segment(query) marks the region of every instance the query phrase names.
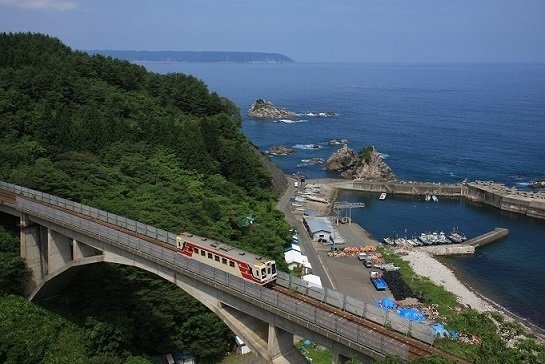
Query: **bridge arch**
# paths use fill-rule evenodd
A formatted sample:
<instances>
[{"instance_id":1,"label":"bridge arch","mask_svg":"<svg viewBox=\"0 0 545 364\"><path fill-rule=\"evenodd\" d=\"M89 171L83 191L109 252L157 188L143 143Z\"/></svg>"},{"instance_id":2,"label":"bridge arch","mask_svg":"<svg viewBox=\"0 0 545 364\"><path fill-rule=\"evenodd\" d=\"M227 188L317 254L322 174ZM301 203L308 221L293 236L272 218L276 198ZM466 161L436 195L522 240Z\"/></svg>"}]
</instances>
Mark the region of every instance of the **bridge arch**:
<instances>
[{"instance_id":1,"label":"bridge arch","mask_svg":"<svg viewBox=\"0 0 545 364\"><path fill-rule=\"evenodd\" d=\"M154 263L137 256L127 257L110 252L102 252L103 254L80 258L71 261L55 271L45 276L29 295L29 301L39 301L57 294L66 288L69 283L73 281L78 272L91 264L110 263L135 267L156 275L176 285L204 305L221 319L237 336L241 337L249 348L257 355L269 363L288 363L292 361L285 361L286 354L279 355L279 348L270 347L270 335L274 337L273 341L277 341L282 334L281 332L272 332L269 323L255 318L223 303L218 297L218 292L207 285L190 279L185 275L170 271L160 264ZM300 355L294 347L290 356ZM292 340L289 345L293 346Z\"/></svg>"}]
</instances>

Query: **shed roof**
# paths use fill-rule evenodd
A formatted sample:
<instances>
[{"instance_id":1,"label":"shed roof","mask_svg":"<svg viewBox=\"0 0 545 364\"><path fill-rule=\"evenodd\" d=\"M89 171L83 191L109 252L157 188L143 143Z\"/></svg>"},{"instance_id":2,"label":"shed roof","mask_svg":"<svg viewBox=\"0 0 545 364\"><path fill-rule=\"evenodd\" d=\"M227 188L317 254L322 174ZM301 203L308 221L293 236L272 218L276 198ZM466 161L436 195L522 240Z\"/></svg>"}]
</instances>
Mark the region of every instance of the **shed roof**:
<instances>
[{"instance_id":1,"label":"shed roof","mask_svg":"<svg viewBox=\"0 0 545 364\"><path fill-rule=\"evenodd\" d=\"M284 253L285 260L287 264L296 263L300 264L304 264L306 257L301 254L301 252L295 250L291 250L289 251Z\"/></svg>"},{"instance_id":2,"label":"shed roof","mask_svg":"<svg viewBox=\"0 0 545 364\"><path fill-rule=\"evenodd\" d=\"M331 233L333 229L331 225L330 221L324 218L311 218L310 216L307 220L307 224L309 228L311 233L320 232L318 231L323 231Z\"/></svg>"}]
</instances>

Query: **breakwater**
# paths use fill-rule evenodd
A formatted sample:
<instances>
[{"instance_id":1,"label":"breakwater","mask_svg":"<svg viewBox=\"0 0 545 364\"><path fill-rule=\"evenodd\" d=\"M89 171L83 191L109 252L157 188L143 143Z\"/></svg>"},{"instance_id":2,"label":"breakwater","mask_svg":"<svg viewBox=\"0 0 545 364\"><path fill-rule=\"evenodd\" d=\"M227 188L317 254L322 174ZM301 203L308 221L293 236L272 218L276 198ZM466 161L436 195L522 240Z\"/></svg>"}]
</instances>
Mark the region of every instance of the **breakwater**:
<instances>
[{"instance_id":1,"label":"breakwater","mask_svg":"<svg viewBox=\"0 0 545 364\"><path fill-rule=\"evenodd\" d=\"M457 255L473 254L476 248L486 245L506 237L508 234L508 229L504 228L495 228L495 229L459 244L451 244L427 246L418 248L436 256Z\"/></svg>"},{"instance_id":2,"label":"breakwater","mask_svg":"<svg viewBox=\"0 0 545 364\"><path fill-rule=\"evenodd\" d=\"M476 181L453 184L449 184L425 182L405 182L401 181L393 182L377 182L358 180L341 182L334 185L340 189L359 191L422 196L431 195L449 197L463 198L473 202L482 203L493 206L502 210L522 214L536 218L545 219L545 193L541 192L535 192L519 191L514 188L509 188L501 184L489 181Z\"/></svg>"},{"instance_id":3,"label":"breakwater","mask_svg":"<svg viewBox=\"0 0 545 364\"><path fill-rule=\"evenodd\" d=\"M495 228L494 230L476 237L469 240L464 243L466 245L472 246L476 248L486 245L503 238L508 235L508 229L504 228Z\"/></svg>"}]
</instances>

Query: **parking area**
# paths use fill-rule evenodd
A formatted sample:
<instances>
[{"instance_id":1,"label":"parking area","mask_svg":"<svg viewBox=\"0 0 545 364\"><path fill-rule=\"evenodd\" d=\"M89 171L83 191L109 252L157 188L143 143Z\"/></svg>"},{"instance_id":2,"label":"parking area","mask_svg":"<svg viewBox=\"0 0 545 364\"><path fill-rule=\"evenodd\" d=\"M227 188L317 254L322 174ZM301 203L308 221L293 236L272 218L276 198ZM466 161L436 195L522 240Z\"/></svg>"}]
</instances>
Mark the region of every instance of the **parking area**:
<instances>
[{"instance_id":1,"label":"parking area","mask_svg":"<svg viewBox=\"0 0 545 364\"><path fill-rule=\"evenodd\" d=\"M394 298L389 290L383 291L377 291L371 282L369 273L377 268L366 268L362 261L355 257L332 257L327 254L330 250L330 246L325 246L317 242L312 243L319 257L320 262L324 265L324 269L327 273L328 277L331 282L332 288L349 296L368 302L370 301L375 302L384 297ZM370 236L371 235L358 225L353 223L335 225L335 227L346 242L345 246L362 246L370 244L377 246L379 243Z\"/></svg>"}]
</instances>

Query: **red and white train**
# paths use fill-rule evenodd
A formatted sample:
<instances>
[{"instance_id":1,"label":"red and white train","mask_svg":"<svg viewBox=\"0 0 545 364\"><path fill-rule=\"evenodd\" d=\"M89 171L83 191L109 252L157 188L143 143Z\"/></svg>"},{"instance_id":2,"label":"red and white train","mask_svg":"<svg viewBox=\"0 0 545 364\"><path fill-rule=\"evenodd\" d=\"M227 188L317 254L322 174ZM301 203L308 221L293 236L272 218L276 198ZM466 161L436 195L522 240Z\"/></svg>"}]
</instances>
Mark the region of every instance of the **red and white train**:
<instances>
[{"instance_id":1,"label":"red and white train","mask_svg":"<svg viewBox=\"0 0 545 364\"><path fill-rule=\"evenodd\" d=\"M276 279L277 275L276 265L275 261L228 245L220 242L188 233L182 233L176 237L176 242L178 253L205 264L229 273L259 285L272 285Z\"/></svg>"}]
</instances>

